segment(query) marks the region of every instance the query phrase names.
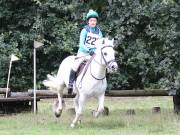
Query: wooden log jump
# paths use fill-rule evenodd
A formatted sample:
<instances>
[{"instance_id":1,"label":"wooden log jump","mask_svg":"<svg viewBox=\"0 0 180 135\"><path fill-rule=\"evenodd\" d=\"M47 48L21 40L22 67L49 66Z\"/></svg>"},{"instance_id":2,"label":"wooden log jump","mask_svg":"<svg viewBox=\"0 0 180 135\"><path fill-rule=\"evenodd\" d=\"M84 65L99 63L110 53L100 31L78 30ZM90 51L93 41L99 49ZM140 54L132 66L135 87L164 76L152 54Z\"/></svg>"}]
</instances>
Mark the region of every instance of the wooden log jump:
<instances>
[{"instance_id":1,"label":"wooden log jump","mask_svg":"<svg viewBox=\"0 0 180 135\"><path fill-rule=\"evenodd\" d=\"M156 89L152 90L152 89L150 90L112 90L106 91L105 96L112 97L125 97L140 96L168 96L168 93L164 90L154 90ZM53 92L49 90L36 90L36 96L40 98L57 98L57 93L55 92ZM71 98L75 97L75 95L71 95L65 94L62 96L65 98ZM28 90L28 94L29 96L33 96L33 90Z\"/></svg>"},{"instance_id":2,"label":"wooden log jump","mask_svg":"<svg viewBox=\"0 0 180 135\"><path fill-rule=\"evenodd\" d=\"M4 114L15 113L27 111L33 111L34 107L34 98L28 95L28 92L11 92L9 88L8 91L8 98L5 98L6 92L6 88L0 88L0 94L3 94L3 97L0 97L0 114ZM37 102L40 101L40 98L37 97L36 100L36 108L37 106Z\"/></svg>"},{"instance_id":3,"label":"wooden log jump","mask_svg":"<svg viewBox=\"0 0 180 135\"><path fill-rule=\"evenodd\" d=\"M22 97L12 97L4 98L0 98L0 114L6 114L17 113L27 111L33 111L34 105L34 98L29 96L24 96L26 97L20 96ZM37 102L40 101L40 98L36 98L36 108L37 106Z\"/></svg>"},{"instance_id":4,"label":"wooden log jump","mask_svg":"<svg viewBox=\"0 0 180 135\"><path fill-rule=\"evenodd\" d=\"M168 93L164 90L154 89L150 89L152 90L110 90L106 91L105 96L112 97L124 97L141 96L168 96ZM53 92L49 90L36 90L36 96L41 99L48 98L57 98L57 93L55 92ZM33 90L31 89L29 89L28 92L10 92L10 90L9 89L9 94L7 94L11 97L24 97L28 96L33 97L34 95ZM75 95L71 95L65 94L62 96L65 98L71 98L75 97ZM6 93L6 89L4 88L0 88L0 94L4 94Z\"/></svg>"},{"instance_id":5,"label":"wooden log jump","mask_svg":"<svg viewBox=\"0 0 180 135\"><path fill-rule=\"evenodd\" d=\"M36 96L40 98L40 99L51 98L57 98L57 93L49 90L36 90ZM63 94L63 98L73 98L76 96L74 95ZM29 88L28 93L29 96L33 96L34 94L32 89L30 89Z\"/></svg>"},{"instance_id":6,"label":"wooden log jump","mask_svg":"<svg viewBox=\"0 0 180 135\"><path fill-rule=\"evenodd\" d=\"M116 97L123 96L130 96L128 97L135 96L168 96L168 92L167 94L166 90L155 89L152 89L148 90L107 90L105 95L108 96ZM49 90L36 90L36 95L41 98L55 98L57 97L57 93L55 92L53 92ZM17 96L29 96L33 97L33 93L34 94L32 89L29 89L28 92L10 92L10 88L8 91L9 94L7 94L14 97ZM0 88L0 94L5 94L6 92L6 88ZM64 97L67 98L71 98L75 96L76 95L72 95L64 94Z\"/></svg>"},{"instance_id":7,"label":"wooden log jump","mask_svg":"<svg viewBox=\"0 0 180 135\"><path fill-rule=\"evenodd\" d=\"M34 101L34 97L33 99L34 93L32 89L31 89L26 92L12 92L9 90L8 89L9 96L6 100L6 98L0 98L0 114L3 109L6 111L13 108L18 109L16 108L21 108L22 110L26 108L27 109L28 107L30 111L31 110L33 109ZM168 91L157 89L151 89L149 90L110 90L106 91L105 96L112 97L126 97L143 96L169 96L167 92ZM36 93L37 101L40 101L40 99L51 98L57 98L57 93L49 90L36 90ZM66 98L74 98L75 96L76 95L72 95L64 94L63 97ZM0 88L0 94L5 94L6 92L6 88ZM36 105L37 107L37 104Z\"/></svg>"},{"instance_id":8,"label":"wooden log jump","mask_svg":"<svg viewBox=\"0 0 180 135\"><path fill-rule=\"evenodd\" d=\"M6 92L6 88L0 88L0 94L4 94L5 96ZM10 94L10 90L9 87L7 93L8 91L8 96Z\"/></svg>"},{"instance_id":9,"label":"wooden log jump","mask_svg":"<svg viewBox=\"0 0 180 135\"><path fill-rule=\"evenodd\" d=\"M167 91L163 90L161 90L157 89L159 90L153 89L149 90L110 90L106 92L106 96L113 97L126 97L141 96L168 96L168 95Z\"/></svg>"},{"instance_id":10,"label":"wooden log jump","mask_svg":"<svg viewBox=\"0 0 180 135\"><path fill-rule=\"evenodd\" d=\"M164 90L108 90L105 95L111 97L125 97L140 96L168 96L168 93ZM36 90L36 95L37 97L46 98L46 97L49 98L55 98L57 97L57 93L55 92L54 92L47 90ZM63 96L66 98L72 98L76 95L72 95L64 94ZM33 96L33 90L28 90L28 92L29 96Z\"/></svg>"}]
</instances>

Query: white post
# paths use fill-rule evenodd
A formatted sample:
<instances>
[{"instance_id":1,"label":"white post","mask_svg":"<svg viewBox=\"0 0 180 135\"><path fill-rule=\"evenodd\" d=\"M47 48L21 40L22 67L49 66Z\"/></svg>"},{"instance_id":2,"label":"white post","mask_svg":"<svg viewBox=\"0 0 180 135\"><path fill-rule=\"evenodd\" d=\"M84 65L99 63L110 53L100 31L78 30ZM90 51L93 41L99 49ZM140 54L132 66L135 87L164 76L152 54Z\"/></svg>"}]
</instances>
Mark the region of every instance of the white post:
<instances>
[{"instance_id":1,"label":"white post","mask_svg":"<svg viewBox=\"0 0 180 135\"><path fill-rule=\"evenodd\" d=\"M12 61L10 60L9 70L8 75L7 85L6 90L6 99L8 96L9 84L10 75L11 69Z\"/></svg>"},{"instance_id":2,"label":"white post","mask_svg":"<svg viewBox=\"0 0 180 135\"><path fill-rule=\"evenodd\" d=\"M36 113L36 48L34 48L34 113Z\"/></svg>"},{"instance_id":3,"label":"white post","mask_svg":"<svg viewBox=\"0 0 180 135\"><path fill-rule=\"evenodd\" d=\"M20 59L13 54L11 54L11 58L9 68L8 77L6 91L6 99L8 96L9 84L10 76L10 75L12 63L14 61L16 61Z\"/></svg>"},{"instance_id":4,"label":"white post","mask_svg":"<svg viewBox=\"0 0 180 135\"><path fill-rule=\"evenodd\" d=\"M44 44L40 42L34 41L34 113L35 115L37 111L36 104L36 48L38 48L44 45Z\"/></svg>"}]
</instances>

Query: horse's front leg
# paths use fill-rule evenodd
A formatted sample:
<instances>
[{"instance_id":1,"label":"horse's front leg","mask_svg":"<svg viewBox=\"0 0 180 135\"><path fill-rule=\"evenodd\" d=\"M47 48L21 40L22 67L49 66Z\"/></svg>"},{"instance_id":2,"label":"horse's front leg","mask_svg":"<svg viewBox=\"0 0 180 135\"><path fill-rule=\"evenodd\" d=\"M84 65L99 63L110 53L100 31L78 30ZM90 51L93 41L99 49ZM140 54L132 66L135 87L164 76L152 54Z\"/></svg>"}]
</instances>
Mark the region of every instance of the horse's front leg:
<instances>
[{"instance_id":1,"label":"horse's front leg","mask_svg":"<svg viewBox=\"0 0 180 135\"><path fill-rule=\"evenodd\" d=\"M98 107L97 111L95 111L93 115L95 116L93 117L98 117L100 113L101 114L104 110L104 94L103 94L99 96L98 99Z\"/></svg>"},{"instance_id":2,"label":"horse's front leg","mask_svg":"<svg viewBox=\"0 0 180 135\"><path fill-rule=\"evenodd\" d=\"M76 113L79 107L79 96L78 93L74 99L74 103L75 111Z\"/></svg>"},{"instance_id":3,"label":"horse's front leg","mask_svg":"<svg viewBox=\"0 0 180 135\"><path fill-rule=\"evenodd\" d=\"M76 115L73 121L70 126L73 128L75 127L78 121L80 121L80 118L82 114L83 106L85 101L85 96L82 95L79 96L79 98L78 98L78 108L76 109ZM77 100L77 99L76 100ZM76 102L77 102L77 101Z\"/></svg>"}]
</instances>

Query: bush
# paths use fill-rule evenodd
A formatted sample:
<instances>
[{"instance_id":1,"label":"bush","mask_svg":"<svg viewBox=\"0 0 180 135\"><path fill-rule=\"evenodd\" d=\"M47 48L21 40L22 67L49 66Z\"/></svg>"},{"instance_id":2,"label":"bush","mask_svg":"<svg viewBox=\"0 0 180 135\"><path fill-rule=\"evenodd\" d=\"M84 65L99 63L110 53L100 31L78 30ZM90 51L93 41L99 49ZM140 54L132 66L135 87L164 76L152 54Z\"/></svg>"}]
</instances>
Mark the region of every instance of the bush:
<instances>
[{"instance_id":1,"label":"bush","mask_svg":"<svg viewBox=\"0 0 180 135\"><path fill-rule=\"evenodd\" d=\"M74 1L76 0L42 0L31 0L27 1L17 0L2 0L0 3L0 17L1 27L0 50L1 54L0 67L0 87L4 87L6 83L7 72L8 63L10 54L14 53L20 57L22 60L13 64L10 87L16 90L25 90L33 86L33 67L32 63L33 59L33 40L43 41L45 45L43 48L37 50L37 58L38 68L37 75L38 87L42 88L41 82L46 78L46 74L51 72L56 73L60 63L66 56L76 53L78 48L79 33L85 23L83 19L88 10L92 8L98 11L100 18L100 25L104 36L114 37L115 39L118 63L120 68L118 72L108 77L109 85L108 84L109 89L131 89L162 88L169 91L170 94L175 94L180 88L179 80L180 76L180 40L179 25L180 21L179 12L180 7L178 1L166 0L156 0L122 0L106 1L102 0L96 1L92 0L88 1L82 0Z\"/></svg>"}]
</instances>

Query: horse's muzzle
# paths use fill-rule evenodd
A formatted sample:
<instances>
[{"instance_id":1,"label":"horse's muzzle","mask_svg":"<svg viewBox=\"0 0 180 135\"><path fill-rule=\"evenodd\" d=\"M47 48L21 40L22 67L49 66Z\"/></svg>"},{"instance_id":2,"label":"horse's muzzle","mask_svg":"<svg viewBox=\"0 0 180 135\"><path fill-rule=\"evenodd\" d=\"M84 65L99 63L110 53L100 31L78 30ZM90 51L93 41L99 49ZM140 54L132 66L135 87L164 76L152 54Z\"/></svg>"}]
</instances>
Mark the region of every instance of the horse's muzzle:
<instances>
[{"instance_id":1,"label":"horse's muzzle","mask_svg":"<svg viewBox=\"0 0 180 135\"><path fill-rule=\"evenodd\" d=\"M107 70L108 68L108 73L112 73L117 71L118 70L118 66L116 62L114 61L110 63L109 63L108 67Z\"/></svg>"}]
</instances>

